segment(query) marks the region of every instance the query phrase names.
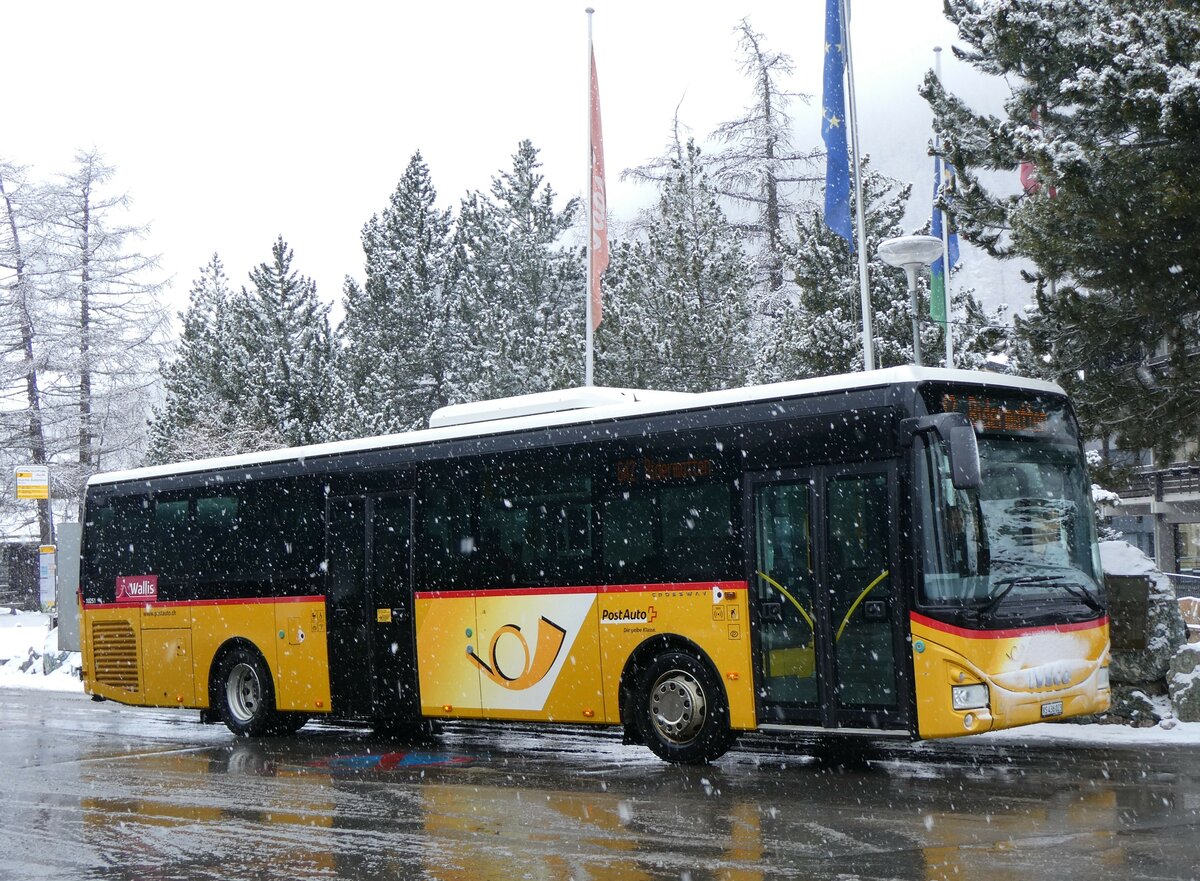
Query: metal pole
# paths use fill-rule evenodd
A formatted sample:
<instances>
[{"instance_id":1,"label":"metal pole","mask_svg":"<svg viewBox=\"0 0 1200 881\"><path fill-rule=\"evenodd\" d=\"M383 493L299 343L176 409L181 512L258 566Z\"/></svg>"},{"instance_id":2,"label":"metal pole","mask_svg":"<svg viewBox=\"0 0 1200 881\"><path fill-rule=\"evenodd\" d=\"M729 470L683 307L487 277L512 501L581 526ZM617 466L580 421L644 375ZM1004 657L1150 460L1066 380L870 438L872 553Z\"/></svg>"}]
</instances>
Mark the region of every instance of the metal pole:
<instances>
[{"instance_id":1,"label":"metal pole","mask_svg":"<svg viewBox=\"0 0 1200 881\"><path fill-rule=\"evenodd\" d=\"M592 129L592 24L593 8L587 7L586 11L588 19L588 36L587 69L587 99L586 104L588 121L586 190L587 194L587 227L586 231L587 263L587 271L585 283L585 386L593 386L593 308L592 304L594 215L593 196L593 141L594 133Z\"/></svg>"},{"instance_id":2,"label":"metal pole","mask_svg":"<svg viewBox=\"0 0 1200 881\"><path fill-rule=\"evenodd\" d=\"M951 286L950 287L951 270L949 254L949 224L946 212L941 210L942 222L941 234L943 246L943 278L945 318L944 332L945 344L945 366L949 369L954 368L953 347L953 330ZM940 155L940 135L935 129L934 144L939 173L939 187L944 176L944 160ZM941 46L935 46L935 78L941 83Z\"/></svg>"},{"instance_id":3,"label":"metal pole","mask_svg":"<svg viewBox=\"0 0 1200 881\"><path fill-rule=\"evenodd\" d=\"M917 367L922 366L922 352L920 336L920 326L918 308L918 295L917 274L921 264L906 264L904 267L907 277L912 310L913 347L914 363Z\"/></svg>"},{"instance_id":4,"label":"metal pole","mask_svg":"<svg viewBox=\"0 0 1200 881\"><path fill-rule=\"evenodd\" d=\"M858 261L863 328L864 370L875 370L873 340L873 326L868 269L868 260L865 231L863 190L860 171L857 117L850 35L849 5L847 0L840 0L843 28L843 46L846 68L850 147L855 188Z\"/></svg>"}]
</instances>

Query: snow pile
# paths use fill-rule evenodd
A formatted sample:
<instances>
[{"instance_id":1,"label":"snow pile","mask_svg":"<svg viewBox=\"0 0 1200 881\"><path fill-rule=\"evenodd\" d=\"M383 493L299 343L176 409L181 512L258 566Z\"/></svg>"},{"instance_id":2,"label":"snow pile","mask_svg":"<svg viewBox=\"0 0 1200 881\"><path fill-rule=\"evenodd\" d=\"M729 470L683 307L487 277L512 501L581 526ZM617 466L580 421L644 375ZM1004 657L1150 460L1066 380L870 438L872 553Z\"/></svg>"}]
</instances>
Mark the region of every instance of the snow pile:
<instances>
[{"instance_id":1,"label":"snow pile","mask_svg":"<svg viewBox=\"0 0 1200 881\"><path fill-rule=\"evenodd\" d=\"M1179 718L1193 720L1200 719L1200 644L1189 644L1182 647L1171 661L1167 682L1172 703Z\"/></svg>"},{"instance_id":2,"label":"snow pile","mask_svg":"<svg viewBox=\"0 0 1200 881\"><path fill-rule=\"evenodd\" d=\"M1125 541L1100 542L1103 569L1108 579L1110 609L1116 627L1122 623L1121 615L1134 615L1138 593L1147 589L1119 583L1122 579L1144 579L1149 588L1144 600L1145 612L1144 648L1114 649L1110 668L1113 686L1113 704L1109 715L1137 725L1184 722L1200 723L1200 687L1192 687L1192 675L1196 668L1194 660L1200 656L1185 652L1188 632L1170 581L1145 554Z\"/></svg>"},{"instance_id":3,"label":"snow pile","mask_svg":"<svg viewBox=\"0 0 1200 881\"><path fill-rule=\"evenodd\" d=\"M0 687L12 687L72 691L82 691L82 683L78 676L81 660L78 653L59 653L57 649L57 631L50 628L50 615L38 612L19 612L15 614L0 614ZM46 663L47 658L62 662L56 665ZM44 671L49 666L53 667L48 674Z\"/></svg>"},{"instance_id":4,"label":"snow pile","mask_svg":"<svg viewBox=\"0 0 1200 881\"><path fill-rule=\"evenodd\" d=\"M1155 573L1166 585L1166 590L1170 592L1169 580L1158 571L1153 561L1135 546L1123 541L1104 541L1099 543L1103 570L1106 575L1129 576L1148 575Z\"/></svg>"}]
</instances>

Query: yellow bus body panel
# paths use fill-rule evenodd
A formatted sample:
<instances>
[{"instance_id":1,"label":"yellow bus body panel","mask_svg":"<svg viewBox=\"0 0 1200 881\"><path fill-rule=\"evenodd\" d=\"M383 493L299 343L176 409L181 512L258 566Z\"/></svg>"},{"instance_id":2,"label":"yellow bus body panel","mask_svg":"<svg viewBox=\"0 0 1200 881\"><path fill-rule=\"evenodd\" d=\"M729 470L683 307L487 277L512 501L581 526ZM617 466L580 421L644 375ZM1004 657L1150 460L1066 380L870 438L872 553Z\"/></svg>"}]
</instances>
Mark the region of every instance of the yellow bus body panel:
<instances>
[{"instance_id":1,"label":"yellow bus body panel","mask_svg":"<svg viewBox=\"0 0 1200 881\"><path fill-rule=\"evenodd\" d=\"M921 738L951 737L1100 712L1109 707L1110 692L1100 681L1101 669L1109 664L1108 618L1080 625L1065 625L981 633L944 624L915 613L910 616L918 727ZM988 687L989 707L957 710L951 706L951 686L983 683ZM1061 700L1061 712L1043 718L1043 706L1051 707Z\"/></svg>"},{"instance_id":2,"label":"yellow bus body panel","mask_svg":"<svg viewBox=\"0 0 1200 881\"><path fill-rule=\"evenodd\" d=\"M217 652L232 638L252 643L264 657L274 680L277 709L325 714L331 710L323 598L283 599L114 604L84 607L81 632L86 691L121 703L144 706L202 708L209 707L208 685Z\"/></svg>"},{"instance_id":3,"label":"yellow bus body panel","mask_svg":"<svg viewBox=\"0 0 1200 881\"><path fill-rule=\"evenodd\" d=\"M697 645L712 662L726 689L733 728L755 727L750 640L745 628L748 605L744 582L714 583L418 593L416 599L417 647L422 715L441 718L471 718L620 724L619 684L629 658L648 638L664 635L677 635Z\"/></svg>"},{"instance_id":4,"label":"yellow bus body panel","mask_svg":"<svg viewBox=\"0 0 1200 881\"><path fill-rule=\"evenodd\" d=\"M482 715L477 671L467 655L474 648L476 621L476 600L474 595L448 593L438 599L422 600L419 594L415 604L416 635L420 700L422 714L428 716L462 718L478 718Z\"/></svg>"}]
</instances>

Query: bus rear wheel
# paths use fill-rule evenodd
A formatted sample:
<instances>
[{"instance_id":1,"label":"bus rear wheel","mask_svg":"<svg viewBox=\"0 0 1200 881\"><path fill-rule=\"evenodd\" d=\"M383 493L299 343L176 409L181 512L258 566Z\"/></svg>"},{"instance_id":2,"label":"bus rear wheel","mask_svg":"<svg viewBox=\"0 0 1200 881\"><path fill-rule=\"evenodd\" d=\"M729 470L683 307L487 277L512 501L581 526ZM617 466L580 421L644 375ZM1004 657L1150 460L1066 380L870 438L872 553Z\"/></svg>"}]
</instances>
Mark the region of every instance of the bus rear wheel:
<instances>
[{"instance_id":1,"label":"bus rear wheel","mask_svg":"<svg viewBox=\"0 0 1200 881\"><path fill-rule=\"evenodd\" d=\"M222 720L233 733L240 736L262 736L280 733L280 715L276 712L273 684L269 669L257 651L244 647L237 647L225 654L220 662L216 684L217 709Z\"/></svg>"},{"instance_id":2,"label":"bus rear wheel","mask_svg":"<svg viewBox=\"0 0 1200 881\"><path fill-rule=\"evenodd\" d=\"M705 659L684 651L672 650L658 654L641 672L637 694L637 717L643 740L656 755L668 762L684 764L701 764L718 758L732 746L735 737L729 726L729 710L721 683Z\"/></svg>"}]
</instances>

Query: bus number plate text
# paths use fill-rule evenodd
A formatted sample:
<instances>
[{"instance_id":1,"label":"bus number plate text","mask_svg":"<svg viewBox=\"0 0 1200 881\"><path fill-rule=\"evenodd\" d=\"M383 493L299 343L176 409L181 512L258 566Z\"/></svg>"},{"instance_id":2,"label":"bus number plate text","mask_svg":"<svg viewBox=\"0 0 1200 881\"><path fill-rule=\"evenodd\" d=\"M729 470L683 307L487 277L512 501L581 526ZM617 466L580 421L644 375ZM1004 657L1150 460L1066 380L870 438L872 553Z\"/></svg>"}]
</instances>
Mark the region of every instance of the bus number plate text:
<instances>
[{"instance_id":1,"label":"bus number plate text","mask_svg":"<svg viewBox=\"0 0 1200 881\"><path fill-rule=\"evenodd\" d=\"M1060 700L1041 704L1041 717L1046 718L1060 716L1063 714L1063 701Z\"/></svg>"}]
</instances>

